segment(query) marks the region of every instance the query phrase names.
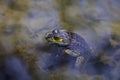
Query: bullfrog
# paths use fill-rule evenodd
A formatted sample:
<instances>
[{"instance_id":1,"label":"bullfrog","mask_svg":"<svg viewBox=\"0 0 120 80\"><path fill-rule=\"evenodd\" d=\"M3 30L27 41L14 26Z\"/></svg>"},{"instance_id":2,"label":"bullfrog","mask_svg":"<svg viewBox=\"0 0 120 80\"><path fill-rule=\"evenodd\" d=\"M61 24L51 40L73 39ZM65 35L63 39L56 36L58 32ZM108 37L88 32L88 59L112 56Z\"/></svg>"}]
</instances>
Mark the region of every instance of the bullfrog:
<instances>
[{"instance_id":1,"label":"bullfrog","mask_svg":"<svg viewBox=\"0 0 120 80\"><path fill-rule=\"evenodd\" d=\"M76 67L80 67L82 65L87 63L91 57L91 51L90 47L83 37L82 38L79 34L72 32L61 29L55 29L51 31L50 31L45 34L45 37L46 41L52 45L55 45L57 48L58 54L62 56L67 55L71 56L75 58L74 66Z\"/></svg>"}]
</instances>

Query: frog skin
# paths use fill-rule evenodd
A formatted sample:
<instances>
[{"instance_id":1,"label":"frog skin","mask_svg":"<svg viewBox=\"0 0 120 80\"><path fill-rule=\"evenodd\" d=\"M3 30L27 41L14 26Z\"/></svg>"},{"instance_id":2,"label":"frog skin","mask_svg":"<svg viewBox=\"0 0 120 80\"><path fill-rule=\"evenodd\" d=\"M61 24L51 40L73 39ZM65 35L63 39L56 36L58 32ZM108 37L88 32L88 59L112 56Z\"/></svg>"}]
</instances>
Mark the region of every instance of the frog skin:
<instances>
[{"instance_id":1,"label":"frog skin","mask_svg":"<svg viewBox=\"0 0 120 80\"><path fill-rule=\"evenodd\" d=\"M55 30L46 33L45 37L46 41L53 45L57 45L55 46L57 47L59 52L57 52L61 55L62 53L62 55L66 54L76 58L74 66L75 65L77 67L81 66L81 65L86 63L91 57L91 51L90 47L86 41L85 41L83 37L82 37L76 33L70 32L65 30L59 29L53 29Z\"/></svg>"}]
</instances>

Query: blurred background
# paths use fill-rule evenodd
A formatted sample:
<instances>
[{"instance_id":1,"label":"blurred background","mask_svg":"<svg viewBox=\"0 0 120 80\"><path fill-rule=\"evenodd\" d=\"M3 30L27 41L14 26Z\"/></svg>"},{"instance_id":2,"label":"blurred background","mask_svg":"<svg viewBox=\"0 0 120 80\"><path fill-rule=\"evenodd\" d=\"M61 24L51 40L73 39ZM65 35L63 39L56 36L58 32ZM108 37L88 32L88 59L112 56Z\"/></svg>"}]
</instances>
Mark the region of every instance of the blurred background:
<instances>
[{"instance_id":1,"label":"blurred background","mask_svg":"<svg viewBox=\"0 0 120 80\"><path fill-rule=\"evenodd\" d=\"M0 0L0 80L120 80L120 4L119 6L120 2L119 0ZM50 56L49 52L47 52L48 47L43 47L45 44L45 33L52 30L58 28L63 29L77 33L83 37L88 43L95 54L95 55L99 55L100 60L104 65L108 64L112 67L111 68L110 70L109 67L105 66L101 68L99 64L95 67L92 66L91 70L89 74L81 74L77 71L73 69L69 69L68 67L61 67L54 71L48 71L43 69L47 62L48 57Z\"/></svg>"}]
</instances>

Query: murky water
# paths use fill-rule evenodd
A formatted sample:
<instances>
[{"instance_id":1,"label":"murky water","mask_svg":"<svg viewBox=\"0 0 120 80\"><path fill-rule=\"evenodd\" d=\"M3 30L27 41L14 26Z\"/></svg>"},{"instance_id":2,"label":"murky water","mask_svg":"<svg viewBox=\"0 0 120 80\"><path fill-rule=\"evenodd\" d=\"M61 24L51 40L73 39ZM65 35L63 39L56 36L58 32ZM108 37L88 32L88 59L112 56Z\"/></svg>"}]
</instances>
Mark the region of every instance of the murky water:
<instances>
[{"instance_id":1,"label":"murky water","mask_svg":"<svg viewBox=\"0 0 120 80\"><path fill-rule=\"evenodd\" d=\"M119 80L120 78L119 76L120 72L120 9L119 11L120 5L119 6L120 2L119 0L0 0L0 80L56 80ZM54 59L51 56L51 52L56 52L55 48L50 46L46 44L46 42L44 38L45 37L45 33L52 30L58 28L63 29L77 33L83 37L87 42L88 43L95 54L96 55L100 55L99 57L102 62L102 66L100 63L88 66L88 73L81 74L79 71L80 70L72 69L68 66L70 65L58 66L60 65L54 61L60 60L58 59L60 58ZM58 69L54 70L49 71L44 68L50 64L48 63L57 64L56 68ZM105 64L108 64L113 67L109 67ZM49 60L53 60L53 62L49 62Z\"/></svg>"}]
</instances>

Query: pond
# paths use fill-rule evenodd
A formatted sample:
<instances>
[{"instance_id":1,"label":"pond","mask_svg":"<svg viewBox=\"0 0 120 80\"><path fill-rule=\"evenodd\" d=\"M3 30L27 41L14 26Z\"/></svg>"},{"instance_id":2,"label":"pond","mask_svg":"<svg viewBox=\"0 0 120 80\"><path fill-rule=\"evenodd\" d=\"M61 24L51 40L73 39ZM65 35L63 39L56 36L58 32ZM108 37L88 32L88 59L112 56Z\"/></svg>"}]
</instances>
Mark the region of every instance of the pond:
<instances>
[{"instance_id":1,"label":"pond","mask_svg":"<svg viewBox=\"0 0 120 80\"><path fill-rule=\"evenodd\" d=\"M120 38L120 1L118 0L0 0L0 80L120 80ZM54 45L50 45L45 39L46 33L54 30L55 29L60 29L77 34L83 38L91 50L91 52L94 57L91 61L91 63L87 63L88 66L81 72L81 68L73 68L74 58L73 61L70 55L66 55L63 57L55 55L63 51ZM71 50L74 47L78 49L76 46L72 46ZM70 63L66 60L69 59ZM84 48L85 46L81 46Z\"/></svg>"}]
</instances>

